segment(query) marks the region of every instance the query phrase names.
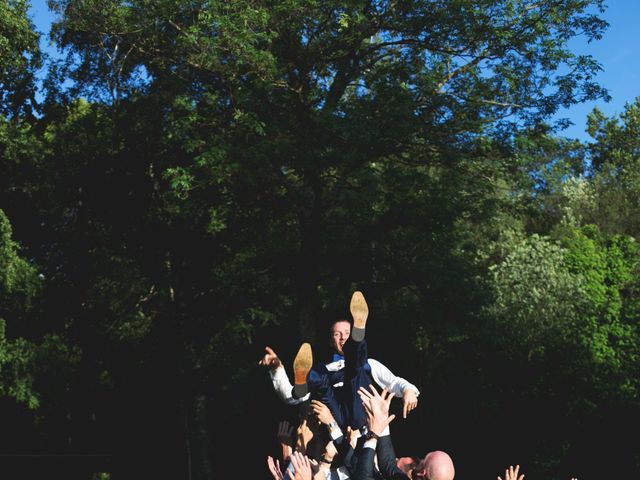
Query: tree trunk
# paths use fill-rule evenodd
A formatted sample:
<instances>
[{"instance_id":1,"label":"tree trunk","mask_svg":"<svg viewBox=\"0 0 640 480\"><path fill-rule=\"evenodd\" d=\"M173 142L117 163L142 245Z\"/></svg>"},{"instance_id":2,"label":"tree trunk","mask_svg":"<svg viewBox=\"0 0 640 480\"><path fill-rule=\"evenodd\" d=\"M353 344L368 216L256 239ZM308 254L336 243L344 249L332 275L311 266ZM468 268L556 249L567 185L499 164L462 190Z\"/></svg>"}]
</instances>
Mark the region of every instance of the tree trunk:
<instances>
[{"instance_id":1,"label":"tree trunk","mask_svg":"<svg viewBox=\"0 0 640 480\"><path fill-rule=\"evenodd\" d=\"M207 401L205 395L201 394L196 394L190 398L190 404L187 412L186 423L186 442L189 480L213 480L213 475L211 453L212 451L207 422Z\"/></svg>"}]
</instances>

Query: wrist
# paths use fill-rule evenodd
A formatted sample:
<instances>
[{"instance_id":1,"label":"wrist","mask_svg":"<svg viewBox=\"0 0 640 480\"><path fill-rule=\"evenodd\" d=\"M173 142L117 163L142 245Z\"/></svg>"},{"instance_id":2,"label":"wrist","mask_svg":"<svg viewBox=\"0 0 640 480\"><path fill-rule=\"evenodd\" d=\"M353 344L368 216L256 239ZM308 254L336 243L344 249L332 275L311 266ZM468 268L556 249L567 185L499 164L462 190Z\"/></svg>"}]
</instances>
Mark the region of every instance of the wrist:
<instances>
[{"instance_id":1,"label":"wrist","mask_svg":"<svg viewBox=\"0 0 640 480\"><path fill-rule=\"evenodd\" d=\"M337 422L336 424L335 420L331 420L327 425L327 426L329 430L330 431L336 428L337 426Z\"/></svg>"},{"instance_id":2,"label":"wrist","mask_svg":"<svg viewBox=\"0 0 640 480\"><path fill-rule=\"evenodd\" d=\"M371 430L368 430L365 436L365 440L371 440L373 439L378 440L380 436Z\"/></svg>"}]
</instances>

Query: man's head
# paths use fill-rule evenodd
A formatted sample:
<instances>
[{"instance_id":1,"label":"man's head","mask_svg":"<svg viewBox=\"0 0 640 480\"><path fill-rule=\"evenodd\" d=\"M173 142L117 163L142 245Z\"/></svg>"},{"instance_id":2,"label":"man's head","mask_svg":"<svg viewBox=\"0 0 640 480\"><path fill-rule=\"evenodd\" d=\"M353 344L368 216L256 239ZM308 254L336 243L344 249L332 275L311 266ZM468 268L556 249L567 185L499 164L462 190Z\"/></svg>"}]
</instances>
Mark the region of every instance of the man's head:
<instances>
[{"instance_id":1,"label":"man's head","mask_svg":"<svg viewBox=\"0 0 640 480\"><path fill-rule=\"evenodd\" d=\"M431 451L423 459L415 459L408 457L404 457L397 459L397 467L409 475L412 480L453 480L455 475L455 469L451 457L446 453L442 451Z\"/></svg>"},{"instance_id":2,"label":"man's head","mask_svg":"<svg viewBox=\"0 0 640 480\"><path fill-rule=\"evenodd\" d=\"M338 354L343 355L343 347L347 340L349 339L351 330L351 325L349 321L345 320L336 320L332 325L330 329L330 343L333 348Z\"/></svg>"}]
</instances>

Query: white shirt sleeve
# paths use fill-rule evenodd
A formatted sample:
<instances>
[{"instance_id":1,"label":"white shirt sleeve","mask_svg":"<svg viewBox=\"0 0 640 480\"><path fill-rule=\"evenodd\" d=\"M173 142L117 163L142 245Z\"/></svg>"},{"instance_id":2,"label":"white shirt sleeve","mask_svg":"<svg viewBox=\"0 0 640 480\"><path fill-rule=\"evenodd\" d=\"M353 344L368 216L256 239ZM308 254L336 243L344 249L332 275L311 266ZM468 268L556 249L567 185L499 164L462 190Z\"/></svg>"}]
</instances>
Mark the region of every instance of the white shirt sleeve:
<instances>
[{"instance_id":1,"label":"white shirt sleeve","mask_svg":"<svg viewBox=\"0 0 640 480\"><path fill-rule=\"evenodd\" d=\"M420 393L416 386L412 384L403 378L395 375L384 365L375 359L369 358L368 362L371 368L371 374L374 381L382 388L386 388L397 397L402 397L406 389L410 389L414 391L417 397Z\"/></svg>"},{"instance_id":2,"label":"white shirt sleeve","mask_svg":"<svg viewBox=\"0 0 640 480\"><path fill-rule=\"evenodd\" d=\"M286 373L284 366L281 365L275 369L269 371L270 376L275 390L279 398L285 403L289 405L297 405L302 403L310 397L310 393L301 398L297 399L292 396L292 389L293 387Z\"/></svg>"}]
</instances>

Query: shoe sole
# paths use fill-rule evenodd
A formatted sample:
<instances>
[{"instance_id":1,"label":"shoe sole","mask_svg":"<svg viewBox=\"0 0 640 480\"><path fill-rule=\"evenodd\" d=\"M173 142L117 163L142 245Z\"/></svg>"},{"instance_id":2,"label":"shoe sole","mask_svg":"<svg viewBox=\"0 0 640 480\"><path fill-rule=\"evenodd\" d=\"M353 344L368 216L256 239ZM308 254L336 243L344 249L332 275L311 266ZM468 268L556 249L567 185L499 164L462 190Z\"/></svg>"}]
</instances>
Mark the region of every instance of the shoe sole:
<instances>
[{"instance_id":1,"label":"shoe sole","mask_svg":"<svg viewBox=\"0 0 640 480\"><path fill-rule=\"evenodd\" d=\"M360 291L355 291L352 296L350 307L350 311L354 322L353 327L360 329L364 329L366 325L367 318L369 313L368 306L363 295Z\"/></svg>"},{"instance_id":2,"label":"shoe sole","mask_svg":"<svg viewBox=\"0 0 640 480\"><path fill-rule=\"evenodd\" d=\"M304 343L300 348L294 360L293 367L294 370L295 384L306 384L308 375L311 369L313 361L311 346L309 343Z\"/></svg>"}]
</instances>

